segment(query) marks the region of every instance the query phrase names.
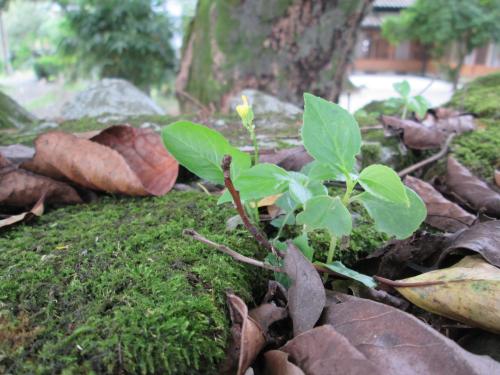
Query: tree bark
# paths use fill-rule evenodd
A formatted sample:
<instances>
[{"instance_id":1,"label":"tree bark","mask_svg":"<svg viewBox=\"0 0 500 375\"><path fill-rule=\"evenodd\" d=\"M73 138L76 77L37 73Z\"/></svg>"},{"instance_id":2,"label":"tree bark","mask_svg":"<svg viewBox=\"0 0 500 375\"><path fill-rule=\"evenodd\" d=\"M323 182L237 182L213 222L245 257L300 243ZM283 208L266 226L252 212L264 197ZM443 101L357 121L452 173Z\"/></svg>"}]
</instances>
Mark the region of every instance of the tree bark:
<instances>
[{"instance_id":1,"label":"tree bark","mask_svg":"<svg viewBox=\"0 0 500 375\"><path fill-rule=\"evenodd\" d=\"M176 87L179 99L184 110L194 108L193 100L185 100L189 97L210 108L226 110L229 98L243 88L255 88L272 94L282 99L301 105L303 92L309 92L336 101L340 94L345 74L354 50L357 31L373 0L199 0L195 17L191 23L185 39Z\"/></svg>"}]
</instances>

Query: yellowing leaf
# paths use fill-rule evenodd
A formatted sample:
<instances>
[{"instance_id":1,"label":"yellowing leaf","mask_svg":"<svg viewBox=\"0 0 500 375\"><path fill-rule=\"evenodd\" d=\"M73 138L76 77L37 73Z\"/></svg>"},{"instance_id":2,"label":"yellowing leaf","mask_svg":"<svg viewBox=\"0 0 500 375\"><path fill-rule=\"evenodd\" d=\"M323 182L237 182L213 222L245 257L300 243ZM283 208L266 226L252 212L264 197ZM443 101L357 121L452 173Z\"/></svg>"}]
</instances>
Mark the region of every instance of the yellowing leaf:
<instances>
[{"instance_id":1,"label":"yellowing leaf","mask_svg":"<svg viewBox=\"0 0 500 375\"><path fill-rule=\"evenodd\" d=\"M272 195L264 198L258 201L257 205L259 206L257 207L265 207L274 205L279 198L280 198L282 194L275 194L277 195Z\"/></svg>"},{"instance_id":2,"label":"yellowing leaf","mask_svg":"<svg viewBox=\"0 0 500 375\"><path fill-rule=\"evenodd\" d=\"M406 298L416 305L426 310L473 326L482 328L493 332L500 333L500 269L488 263L481 256L467 256L451 267L430 272L400 281L407 283L437 282L437 284L420 286L397 287L396 289Z\"/></svg>"}]
</instances>

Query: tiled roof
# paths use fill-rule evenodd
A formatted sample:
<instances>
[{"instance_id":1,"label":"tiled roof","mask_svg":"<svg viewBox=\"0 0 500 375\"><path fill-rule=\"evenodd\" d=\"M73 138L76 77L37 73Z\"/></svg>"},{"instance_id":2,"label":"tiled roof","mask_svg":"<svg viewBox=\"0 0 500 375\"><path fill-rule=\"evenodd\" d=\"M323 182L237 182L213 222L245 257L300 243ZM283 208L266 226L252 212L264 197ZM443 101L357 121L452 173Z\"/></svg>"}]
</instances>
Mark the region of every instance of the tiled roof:
<instances>
[{"instance_id":1,"label":"tiled roof","mask_svg":"<svg viewBox=\"0 0 500 375\"><path fill-rule=\"evenodd\" d=\"M390 8L397 9L406 8L414 4L416 0L375 0L374 5L375 8Z\"/></svg>"}]
</instances>

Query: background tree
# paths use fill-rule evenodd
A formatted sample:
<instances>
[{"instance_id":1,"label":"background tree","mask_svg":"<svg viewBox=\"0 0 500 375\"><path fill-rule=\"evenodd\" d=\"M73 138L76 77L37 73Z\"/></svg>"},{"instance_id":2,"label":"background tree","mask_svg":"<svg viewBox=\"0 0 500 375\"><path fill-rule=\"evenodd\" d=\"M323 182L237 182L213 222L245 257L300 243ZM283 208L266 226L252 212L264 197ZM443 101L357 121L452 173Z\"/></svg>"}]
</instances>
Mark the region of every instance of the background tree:
<instances>
[{"instance_id":1,"label":"background tree","mask_svg":"<svg viewBox=\"0 0 500 375\"><path fill-rule=\"evenodd\" d=\"M476 48L483 46L493 40L500 40L500 0L417 0L414 5L401 12L400 16L388 18L382 26L383 35L394 44L409 40L417 41L430 50L432 56L437 59L443 58L451 46L455 46L456 64L450 68L451 78L456 89L466 56Z\"/></svg>"},{"instance_id":2,"label":"background tree","mask_svg":"<svg viewBox=\"0 0 500 375\"><path fill-rule=\"evenodd\" d=\"M85 72L95 71L101 77L117 77L127 79L148 92L151 84L158 84L164 82L168 77L168 73L173 71L175 63L175 55L170 43L172 35L171 26L166 14L163 9L163 0L59 0L66 13L68 27L71 33L62 46L66 54L76 56L79 66Z\"/></svg>"},{"instance_id":3,"label":"background tree","mask_svg":"<svg viewBox=\"0 0 500 375\"><path fill-rule=\"evenodd\" d=\"M184 108L193 101L224 109L230 96L242 88L256 88L273 94L283 99L302 105L302 93L306 91L337 101L340 93L344 75L354 48L358 27L373 0L199 0L195 16L190 25L185 37L179 74L175 85Z\"/></svg>"}]
</instances>

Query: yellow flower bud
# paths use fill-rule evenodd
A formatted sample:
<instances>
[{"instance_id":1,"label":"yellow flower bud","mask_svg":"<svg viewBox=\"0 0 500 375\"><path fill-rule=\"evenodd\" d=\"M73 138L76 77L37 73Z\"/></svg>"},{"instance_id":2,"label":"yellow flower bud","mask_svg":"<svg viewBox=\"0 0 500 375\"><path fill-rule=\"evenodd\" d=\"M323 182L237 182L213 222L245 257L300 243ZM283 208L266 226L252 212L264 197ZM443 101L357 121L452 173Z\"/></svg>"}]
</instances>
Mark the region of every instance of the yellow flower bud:
<instances>
[{"instance_id":1,"label":"yellow flower bud","mask_svg":"<svg viewBox=\"0 0 500 375\"><path fill-rule=\"evenodd\" d=\"M250 110L250 106L249 106L247 97L244 94L242 97L242 102L244 103L236 106L236 110L243 122L246 122L247 121Z\"/></svg>"}]
</instances>

